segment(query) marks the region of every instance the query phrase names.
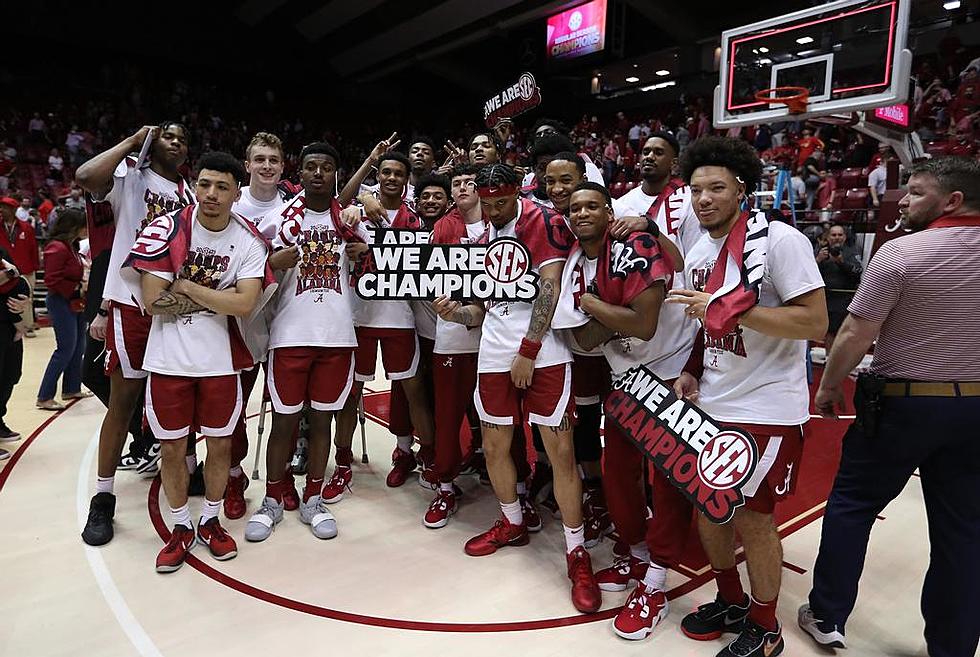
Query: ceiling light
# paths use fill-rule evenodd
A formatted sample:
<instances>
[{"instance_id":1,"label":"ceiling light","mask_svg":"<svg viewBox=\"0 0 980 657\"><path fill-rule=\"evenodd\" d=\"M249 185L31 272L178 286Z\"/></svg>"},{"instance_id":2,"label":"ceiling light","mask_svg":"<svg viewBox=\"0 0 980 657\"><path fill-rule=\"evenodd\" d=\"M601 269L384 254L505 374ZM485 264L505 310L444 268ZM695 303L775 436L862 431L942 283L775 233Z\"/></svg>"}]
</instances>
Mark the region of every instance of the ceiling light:
<instances>
[{"instance_id":1,"label":"ceiling light","mask_svg":"<svg viewBox=\"0 0 980 657\"><path fill-rule=\"evenodd\" d=\"M759 65L760 64L771 64L772 60L768 58L762 58L758 60Z\"/></svg>"},{"instance_id":2,"label":"ceiling light","mask_svg":"<svg viewBox=\"0 0 980 657\"><path fill-rule=\"evenodd\" d=\"M639 78L635 76L628 76L625 81L628 83L634 83L639 81Z\"/></svg>"},{"instance_id":3,"label":"ceiling light","mask_svg":"<svg viewBox=\"0 0 980 657\"><path fill-rule=\"evenodd\" d=\"M943 3L943 7L947 10L954 10L960 8L961 4L960 0L951 0Z\"/></svg>"},{"instance_id":4,"label":"ceiling light","mask_svg":"<svg viewBox=\"0 0 980 657\"><path fill-rule=\"evenodd\" d=\"M656 75L661 77L668 76L671 72L665 69L655 71Z\"/></svg>"},{"instance_id":5,"label":"ceiling light","mask_svg":"<svg viewBox=\"0 0 980 657\"><path fill-rule=\"evenodd\" d=\"M815 40L812 37L806 36L796 39L797 43L802 45L810 43L811 43Z\"/></svg>"},{"instance_id":6,"label":"ceiling light","mask_svg":"<svg viewBox=\"0 0 980 657\"><path fill-rule=\"evenodd\" d=\"M633 68L638 68L638 64L635 63L633 64L632 65Z\"/></svg>"},{"instance_id":7,"label":"ceiling light","mask_svg":"<svg viewBox=\"0 0 980 657\"><path fill-rule=\"evenodd\" d=\"M765 53L769 52L769 49L766 47L761 47L758 49L760 53Z\"/></svg>"},{"instance_id":8,"label":"ceiling light","mask_svg":"<svg viewBox=\"0 0 980 657\"><path fill-rule=\"evenodd\" d=\"M650 91L670 87L676 85L676 81L668 81L664 82L646 86L641 88L641 91Z\"/></svg>"}]
</instances>

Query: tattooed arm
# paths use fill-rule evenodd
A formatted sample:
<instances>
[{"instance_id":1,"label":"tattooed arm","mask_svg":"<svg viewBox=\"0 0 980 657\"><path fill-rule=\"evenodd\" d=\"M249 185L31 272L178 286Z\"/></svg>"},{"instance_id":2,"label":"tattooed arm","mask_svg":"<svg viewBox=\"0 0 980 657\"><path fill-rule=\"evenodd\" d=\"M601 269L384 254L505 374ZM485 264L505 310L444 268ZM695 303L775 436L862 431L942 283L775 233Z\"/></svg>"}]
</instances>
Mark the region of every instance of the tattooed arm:
<instances>
[{"instance_id":1,"label":"tattooed arm","mask_svg":"<svg viewBox=\"0 0 980 657\"><path fill-rule=\"evenodd\" d=\"M589 350L604 344L616 334L613 331L595 319L591 319L589 322L573 329L572 330L578 344L582 349Z\"/></svg>"},{"instance_id":2,"label":"tattooed arm","mask_svg":"<svg viewBox=\"0 0 980 657\"><path fill-rule=\"evenodd\" d=\"M540 268L540 291L532 306L532 315L525 338L528 342L539 343L550 328L560 292L560 280L564 265L563 261L550 263ZM511 377L515 386L520 389L525 389L530 386L534 371L534 360L518 353L515 357L511 367Z\"/></svg>"},{"instance_id":3,"label":"tattooed arm","mask_svg":"<svg viewBox=\"0 0 980 657\"><path fill-rule=\"evenodd\" d=\"M179 294L169 289L171 285L170 281L145 271L141 277L141 285L146 312L152 315L186 315L207 310L207 309L183 294Z\"/></svg>"},{"instance_id":4,"label":"tattooed arm","mask_svg":"<svg viewBox=\"0 0 980 657\"><path fill-rule=\"evenodd\" d=\"M445 321L457 323L471 328L476 327L481 325L485 314L485 310L482 305L476 304L462 305L459 301L454 301L445 296L441 296L432 301L432 306L436 313Z\"/></svg>"}]
</instances>

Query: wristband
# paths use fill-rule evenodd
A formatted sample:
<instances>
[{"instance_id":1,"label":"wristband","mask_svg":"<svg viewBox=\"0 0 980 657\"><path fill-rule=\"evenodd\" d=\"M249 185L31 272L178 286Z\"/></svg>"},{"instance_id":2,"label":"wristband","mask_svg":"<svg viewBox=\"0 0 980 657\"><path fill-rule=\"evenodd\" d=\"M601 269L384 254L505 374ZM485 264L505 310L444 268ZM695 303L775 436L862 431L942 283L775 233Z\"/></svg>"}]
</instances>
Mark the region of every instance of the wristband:
<instances>
[{"instance_id":1,"label":"wristband","mask_svg":"<svg viewBox=\"0 0 980 657\"><path fill-rule=\"evenodd\" d=\"M108 317L108 311L105 309L100 307L97 311L98 316L104 317Z\"/></svg>"},{"instance_id":2,"label":"wristband","mask_svg":"<svg viewBox=\"0 0 980 657\"><path fill-rule=\"evenodd\" d=\"M542 345L540 341L532 341L523 337L520 348L518 353L522 356L531 360L535 360L540 350Z\"/></svg>"},{"instance_id":3,"label":"wristband","mask_svg":"<svg viewBox=\"0 0 980 657\"><path fill-rule=\"evenodd\" d=\"M652 219L648 218L647 221L647 227L646 232L652 235L656 240L660 235L660 230L658 225L656 221Z\"/></svg>"}]
</instances>

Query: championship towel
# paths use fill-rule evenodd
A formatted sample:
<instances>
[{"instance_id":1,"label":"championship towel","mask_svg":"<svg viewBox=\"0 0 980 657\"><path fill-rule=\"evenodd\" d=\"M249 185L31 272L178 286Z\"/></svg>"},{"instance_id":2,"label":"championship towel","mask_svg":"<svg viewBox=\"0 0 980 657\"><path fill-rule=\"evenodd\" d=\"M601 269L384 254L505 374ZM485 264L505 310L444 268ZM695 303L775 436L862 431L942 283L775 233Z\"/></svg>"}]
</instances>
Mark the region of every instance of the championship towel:
<instances>
[{"instance_id":1,"label":"championship towel","mask_svg":"<svg viewBox=\"0 0 980 657\"><path fill-rule=\"evenodd\" d=\"M706 282L705 289L711 296L706 306L704 324L706 335L718 340L735 329L740 316L758 303L760 286L764 274L769 236L769 224L763 211L747 212L741 214L730 231L718 255L715 265Z\"/></svg>"},{"instance_id":2,"label":"championship towel","mask_svg":"<svg viewBox=\"0 0 980 657\"><path fill-rule=\"evenodd\" d=\"M133 298L142 300L141 272L166 272L178 277L184 265L191 245L192 227L196 217L197 205L189 205L178 211L155 218L139 235L121 269L121 278L133 294ZM229 334L241 341L245 326L258 317L276 289L277 284L270 267L266 263L262 294L248 318L229 317ZM237 213L231 212L231 220L237 222L268 249L268 244L251 222ZM145 303L141 301L141 306L145 312Z\"/></svg>"}]
</instances>

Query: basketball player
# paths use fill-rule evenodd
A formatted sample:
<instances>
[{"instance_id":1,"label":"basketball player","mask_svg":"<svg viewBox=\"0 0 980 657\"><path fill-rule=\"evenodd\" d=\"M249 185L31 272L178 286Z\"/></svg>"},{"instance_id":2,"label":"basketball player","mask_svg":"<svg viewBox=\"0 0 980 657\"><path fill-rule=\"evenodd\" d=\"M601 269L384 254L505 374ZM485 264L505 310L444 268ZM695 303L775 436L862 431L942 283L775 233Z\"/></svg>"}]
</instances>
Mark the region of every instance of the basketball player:
<instances>
[{"instance_id":1,"label":"basketball player","mask_svg":"<svg viewBox=\"0 0 980 657\"><path fill-rule=\"evenodd\" d=\"M609 233L612 217L612 201L606 189L596 183L582 182L571 195L569 221L578 240L566 265L563 283L567 283L572 297L566 295L559 304L574 304L580 323L574 331L578 345L589 350L601 344L601 352L607 359L614 378L620 378L631 367L649 362L672 268L662 254L656 239L646 232L633 232L622 241L613 240ZM667 616L667 601L664 593L666 569L650 566L613 623L614 632L625 638L638 639L647 636L660 619ZM614 423L606 423L605 440L626 441ZM624 475L607 467L603 481L616 479ZM685 530L690 526L691 511L688 504L682 509L686 514ZM655 492L654 503L658 511L662 501ZM650 555L641 552L645 565ZM631 482L635 488L637 483L635 475ZM556 323L564 320L556 317Z\"/></svg>"},{"instance_id":2,"label":"basketball player","mask_svg":"<svg viewBox=\"0 0 980 657\"><path fill-rule=\"evenodd\" d=\"M262 221L262 234L273 234L273 249L296 250L291 266L286 267L277 301L271 315L267 380L274 412L266 459L267 483L263 504L246 525L245 538L251 541L266 540L283 517L285 492L291 485L291 476L287 478L286 465L291 451L289 447L302 415L304 404L309 404L309 460L305 487L299 509L301 521L310 526L314 537L330 540L338 534L336 519L320 502L330 445L330 421L344 406L353 384L355 337L351 306L346 243L355 237L340 219L341 208L334 196L339 155L328 143L315 143L304 147L300 157L302 194ZM336 454L336 460L349 468L353 455L348 451Z\"/></svg>"},{"instance_id":3,"label":"basketball player","mask_svg":"<svg viewBox=\"0 0 980 657\"><path fill-rule=\"evenodd\" d=\"M266 216L293 198L299 190L294 184L282 180L284 165L284 153L281 140L275 135L267 132L258 132L251 140L246 150L245 168L249 176L249 184L242 188L240 197L233 206L233 211L252 221L258 228ZM252 392L260 370L260 364L265 362L269 335L266 314L262 313L245 327L245 339L256 363L252 368L242 371L243 410L233 434L231 460L228 484L224 499L224 514L229 520L243 517L246 510L245 490L249 483L249 477L242 471L241 463L247 454L248 448L245 420L245 408ZM282 269L276 264L284 257L288 258L290 253L285 252L271 256L270 265L275 269ZM289 486L285 495L295 497L295 487ZM298 507L298 496L290 506L294 509Z\"/></svg>"},{"instance_id":4,"label":"basketball player","mask_svg":"<svg viewBox=\"0 0 980 657\"><path fill-rule=\"evenodd\" d=\"M146 400L147 419L162 448L161 475L174 526L170 538L156 559L157 572L172 572L180 568L196 540L187 500L188 472L184 462L190 429L197 429L207 440L207 457L204 468L205 496L196 536L218 561L237 556L237 545L217 519L227 481L231 446L231 434L241 412L242 396L238 372L255 364L241 336L240 319L251 316L259 305L266 278L267 247L254 225L231 210L245 174L240 162L228 153L214 152L202 156L195 189L199 203L154 220L139 234L122 274L141 287L144 307L152 317L144 364L148 373Z\"/></svg>"},{"instance_id":5,"label":"basketball player","mask_svg":"<svg viewBox=\"0 0 980 657\"><path fill-rule=\"evenodd\" d=\"M622 541L628 546L628 553L617 559L611 567L597 572L597 580L602 590L623 591L633 582L662 583L667 569L675 565L682 554L692 512L691 505L658 469L650 469L650 478L653 501L653 522L647 523L647 508L643 485L645 459L638 449L618 431L605 431L604 467L607 474L603 483L612 520ZM703 231L690 203L690 188L682 181L672 177L679 151L676 140L669 133L657 132L647 139L641 152L642 184L613 202L616 219L609 229L614 237L631 230L643 230L658 235L658 244L671 261L673 271L683 271L685 255L700 239ZM658 332L650 342L630 346L636 352L634 364L643 364L665 381L672 382L679 376L690 353L698 327L696 321L686 315L680 306L667 304L660 310ZM619 632L625 638L640 639L649 634L658 619L654 615L645 617L653 623L644 629L645 633L636 630ZM672 288L684 288L683 275L674 276ZM642 611L642 607L627 607L623 612ZM625 626L632 622L622 615L620 621ZM642 587L638 587L636 595L643 594Z\"/></svg>"},{"instance_id":6,"label":"basketball player","mask_svg":"<svg viewBox=\"0 0 980 657\"><path fill-rule=\"evenodd\" d=\"M395 384L402 386L408 402L410 423L390 428L396 437L397 443L392 455L393 467L385 481L389 487L400 487L419 464L412 447L414 441L411 426L418 432L421 448L419 457L423 462L423 468L430 467L434 460L434 428L425 386L419 369L420 351L415 328L415 317L408 301L364 301L358 298L355 302L354 316L358 346L356 354L354 389L338 419L337 436L337 451L350 449L357 418L357 405L365 381L373 380L379 342L386 375ZM421 229L423 224L402 198L409 175L410 165L406 155L392 150L378 157L379 200L385 211L384 219L376 222L368 214L366 224L375 227ZM359 259L368 249L368 244L358 244L353 250ZM341 497L323 499L328 503L339 501Z\"/></svg>"},{"instance_id":7,"label":"basketball player","mask_svg":"<svg viewBox=\"0 0 980 657\"><path fill-rule=\"evenodd\" d=\"M158 126L145 126L126 139L80 166L76 172L76 182L96 200L110 203L116 223L101 309L105 310L94 319L92 331L105 333L107 350L105 362L110 381L110 395L108 407L100 432L96 494L91 500L88 518L82 536L84 543L96 546L108 543L113 537L113 519L115 507L114 477L124 444L128 426L143 391L147 374L141 365L152 318L140 309L140 302L126 286L120 276L120 269L138 234L155 217L177 210L193 202L193 194L178 170L186 161L188 138L186 127L167 120ZM147 163L128 156L140 150L149 136L151 141Z\"/></svg>"},{"instance_id":8,"label":"basketball player","mask_svg":"<svg viewBox=\"0 0 980 657\"><path fill-rule=\"evenodd\" d=\"M474 401L481 418L484 446L492 484L501 507L502 517L487 531L467 541L464 551L471 556L489 555L506 546L527 545L528 532L516 488L516 472L510 454L514 418L526 413L531 422L538 425L554 471L555 495L561 510L566 546L567 572L572 582L571 596L574 607L584 613L595 612L601 604L601 594L593 577L590 558L584 546L581 482L575 464L572 431L575 404L571 394L571 353L561 336L550 328L560 289L562 267L573 239L562 217L519 196L518 175L513 168L498 164L483 168L475 179L482 209L490 224L485 241L510 235L528 247L534 269L540 274L540 292L534 303L506 302L489 304L485 312L473 305L452 308L454 321L470 326L484 322L478 359L478 381Z\"/></svg>"},{"instance_id":9,"label":"basketball player","mask_svg":"<svg viewBox=\"0 0 980 657\"><path fill-rule=\"evenodd\" d=\"M782 653L784 644L776 612L782 566L782 549L772 516L775 503L793 492L802 448L802 426L809 418L809 397L806 372L806 340L819 340L825 334L828 322L822 281L807 238L786 223L765 221L764 214L742 210L743 203L760 178L763 165L747 141L706 136L687 147L682 162L683 177L690 183L693 208L707 233L687 254L685 270L686 289L672 291L667 302L681 304L687 313L705 323L689 361L674 386L677 394L693 400L717 421L737 425L753 435L759 447L760 464L742 491L748 499L729 523L715 524L699 516L699 534L719 587L718 597L682 619L682 629L692 639L711 640L731 631L739 635L718 657L770 657ZM752 596L744 594L735 563L734 536L737 529L744 546Z\"/></svg>"}]
</instances>

